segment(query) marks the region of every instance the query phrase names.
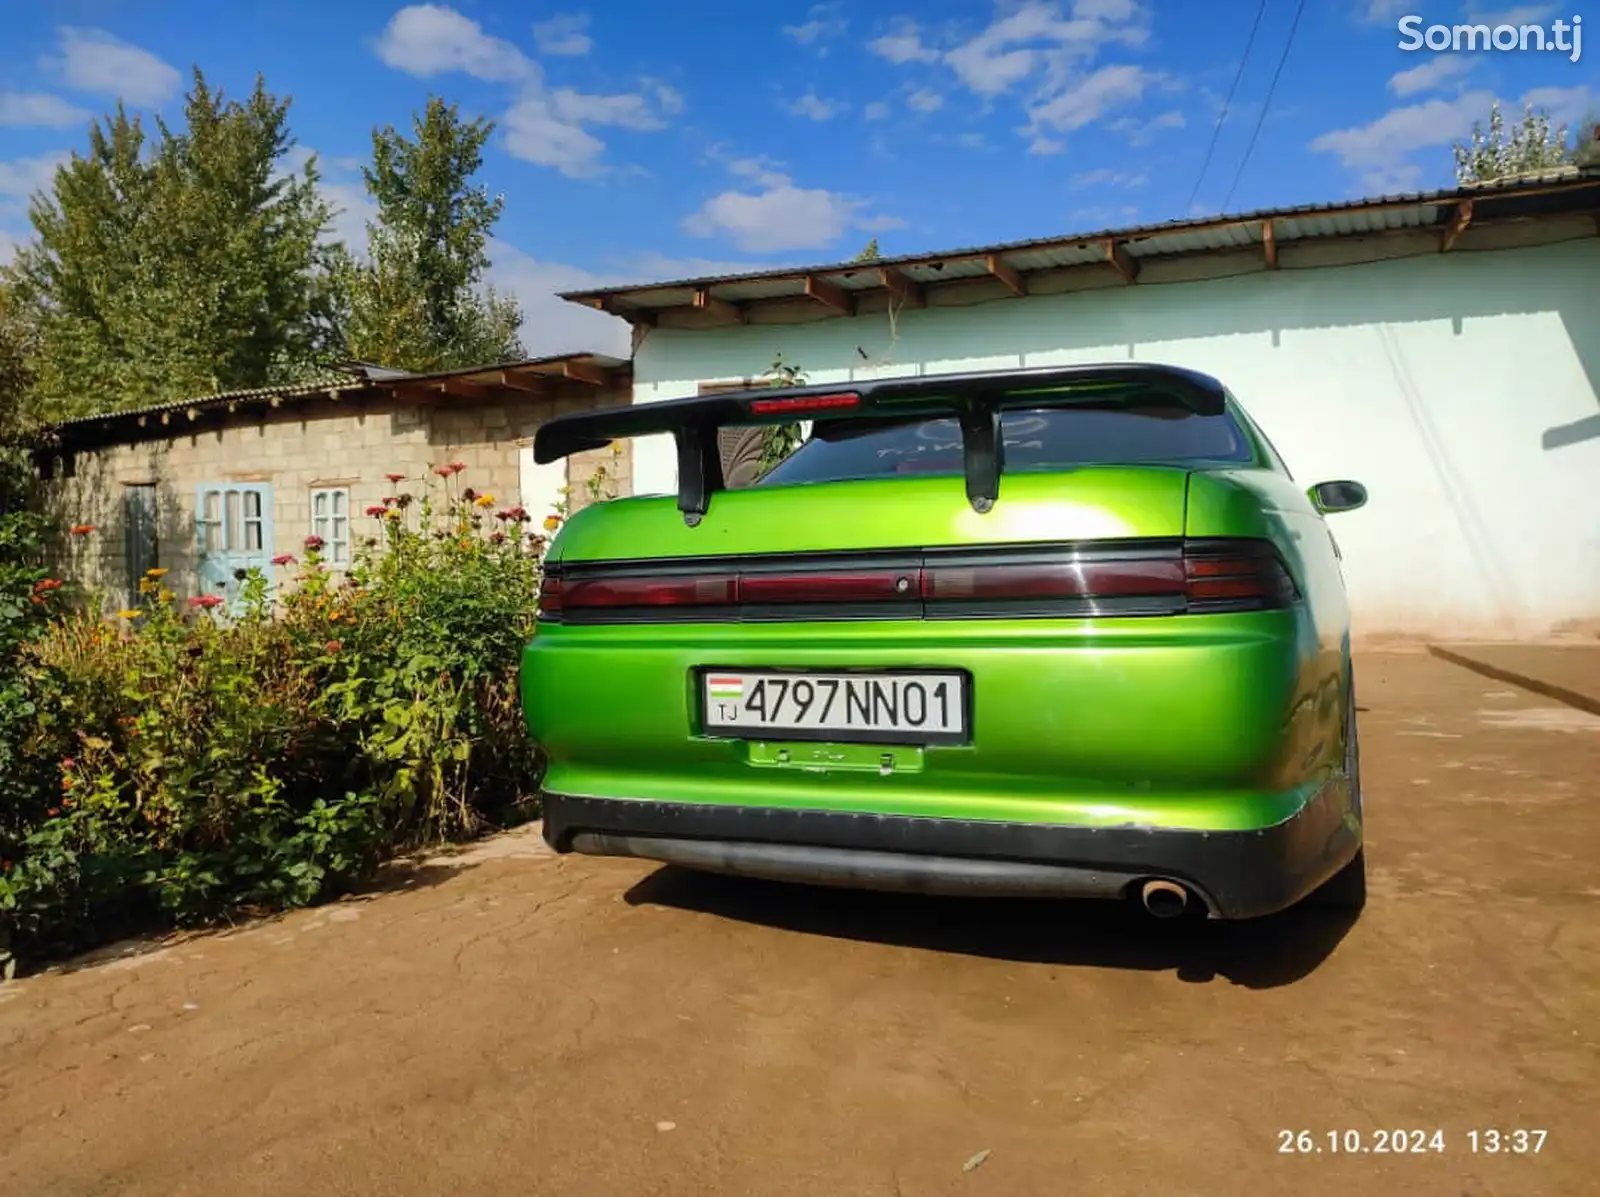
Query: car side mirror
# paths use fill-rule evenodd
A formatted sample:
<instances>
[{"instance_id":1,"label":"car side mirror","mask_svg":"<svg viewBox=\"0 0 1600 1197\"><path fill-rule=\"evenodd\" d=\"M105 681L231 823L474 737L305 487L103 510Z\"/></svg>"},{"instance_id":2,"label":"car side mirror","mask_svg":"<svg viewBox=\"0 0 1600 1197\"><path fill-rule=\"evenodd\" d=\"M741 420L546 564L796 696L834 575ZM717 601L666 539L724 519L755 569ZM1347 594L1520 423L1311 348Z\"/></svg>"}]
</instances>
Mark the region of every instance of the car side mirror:
<instances>
[{"instance_id":1,"label":"car side mirror","mask_svg":"<svg viewBox=\"0 0 1600 1197\"><path fill-rule=\"evenodd\" d=\"M1332 514L1356 510L1368 502L1367 488L1359 482L1348 480L1337 480L1318 483L1309 488L1307 494L1316 509L1323 514Z\"/></svg>"}]
</instances>

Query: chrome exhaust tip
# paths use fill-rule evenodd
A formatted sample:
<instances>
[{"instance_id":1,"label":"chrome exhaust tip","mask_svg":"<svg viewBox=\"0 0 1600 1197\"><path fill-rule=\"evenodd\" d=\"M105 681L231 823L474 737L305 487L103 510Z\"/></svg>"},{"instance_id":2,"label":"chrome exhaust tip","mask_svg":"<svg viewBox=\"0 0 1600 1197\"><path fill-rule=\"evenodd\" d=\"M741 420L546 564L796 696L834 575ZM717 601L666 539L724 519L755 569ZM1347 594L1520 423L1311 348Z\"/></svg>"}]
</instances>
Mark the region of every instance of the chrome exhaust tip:
<instances>
[{"instance_id":1,"label":"chrome exhaust tip","mask_svg":"<svg viewBox=\"0 0 1600 1197\"><path fill-rule=\"evenodd\" d=\"M1143 883L1140 895L1142 905L1149 914L1160 919L1176 918L1184 913L1188 906L1189 892L1184 886L1167 880L1153 879Z\"/></svg>"}]
</instances>

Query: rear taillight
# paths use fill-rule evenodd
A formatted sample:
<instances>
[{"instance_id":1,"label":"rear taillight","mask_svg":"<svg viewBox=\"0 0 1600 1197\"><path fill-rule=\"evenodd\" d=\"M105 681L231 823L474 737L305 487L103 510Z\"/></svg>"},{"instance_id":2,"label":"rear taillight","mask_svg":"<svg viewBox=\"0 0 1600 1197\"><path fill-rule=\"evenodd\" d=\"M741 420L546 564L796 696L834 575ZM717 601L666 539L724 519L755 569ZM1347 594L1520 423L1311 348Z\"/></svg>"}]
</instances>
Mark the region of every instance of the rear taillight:
<instances>
[{"instance_id":1,"label":"rear taillight","mask_svg":"<svg viewBox=\"0 0 1600 1197\"><path fill-rule=\"evenodd\" d=\"M1184 579L1182 563L1171 558L1163 560L1113 560L985 566L937 567L924 570L922 592L925 599L937 601L1139 597L1182 594Z\"/></svg>"},{"instance_id":2,"label":"rear taillight","mask_svg":"<svg viewBox=\"0 0 1600 1197\"><path fill-rule=\"evenodd\" d=\"M1293 600L1296 594L1292 579L1274 554L1262 551L1230 556L1189 556L1184 563L1186 578L1185 594L1191 603L1204 604L1255 603L1265 605L1280 605Z\"/></svg>"},{"instance_id":3,"label":"rear taillight","mask_svg":"<svg viewBox=\"0 0 1600 1197\"><path fill-rule=\"evenodd\" d=\"M978 551L946 556L928 554L921 566L852 568L845 565L715 571L703 574L611 575L606 567L585 566L580 577L546 577L540 590L539 615L546 619L627 619L829 618L867 618L860 609L885 604L881 618L922 615L926 617L1137 615L1257 609L1287 605L1298 597L1294 582L1270 546L1247 541L1169 541L1151 549L1009 550L1003 558ZM802 615L782 610L796 605L813 608Z\"/></svg>"}]
</instances>

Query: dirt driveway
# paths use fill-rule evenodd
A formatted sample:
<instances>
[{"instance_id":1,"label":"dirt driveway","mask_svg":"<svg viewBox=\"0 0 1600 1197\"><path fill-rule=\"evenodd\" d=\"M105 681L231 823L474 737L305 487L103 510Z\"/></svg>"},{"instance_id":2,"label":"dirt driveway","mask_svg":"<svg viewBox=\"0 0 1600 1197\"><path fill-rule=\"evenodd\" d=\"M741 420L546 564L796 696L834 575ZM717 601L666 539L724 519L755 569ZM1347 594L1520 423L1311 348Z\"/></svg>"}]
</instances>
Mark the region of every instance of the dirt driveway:
<instances>
[{"instance_id":1,"label":"dirt driveway","mask_svg":"<svg viewBox=\"0 0 1600 1197\"><path fill-rule=\"evenodd\" d=\"M0 988L0 1186L7 1194L383 1194L809 1194L1298 1194L1578 1195L1600 1188L1600 721L1418 653L1360 661L1373 900L1354 927L1295 912L1254 925L1171 929L1097 907L913 901L701 878L634 863L552 858L526 833L484 845L454 866L425 868L409 888ZM1328 1132L1444 1131L1443 1154L1334 1154ZM1472 1155L1469 1130L1545 1130L1539 1155ZM1309 1130L1321 1153L1280 1155L1281 1131Z\"/></svg>"}]
</instances>

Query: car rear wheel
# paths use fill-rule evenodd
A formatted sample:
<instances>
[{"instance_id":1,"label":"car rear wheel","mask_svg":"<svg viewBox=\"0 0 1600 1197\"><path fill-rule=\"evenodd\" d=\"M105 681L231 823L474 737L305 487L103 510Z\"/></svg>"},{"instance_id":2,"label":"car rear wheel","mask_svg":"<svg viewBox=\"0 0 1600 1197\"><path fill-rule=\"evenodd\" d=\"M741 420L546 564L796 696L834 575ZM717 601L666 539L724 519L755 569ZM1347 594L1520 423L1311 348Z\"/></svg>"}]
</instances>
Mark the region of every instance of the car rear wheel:
<instances>
[{"instance_id":1,"label":"car rear wheel","mask_svg":"<svg viewBox=\"0 0 1600 1197\"><path fill-rule=\"evenodd\" d=\"M1365 905L1367 888L1364 845L1344 867L1307 898L1308 904L1319 908L1348 911L1360 911ZM1351 806L1357 820L1363 817L1359 746L1353 682L1353 676L1348 693L1346 766L1351 792Z\"/></svg>"}]
</instances>

